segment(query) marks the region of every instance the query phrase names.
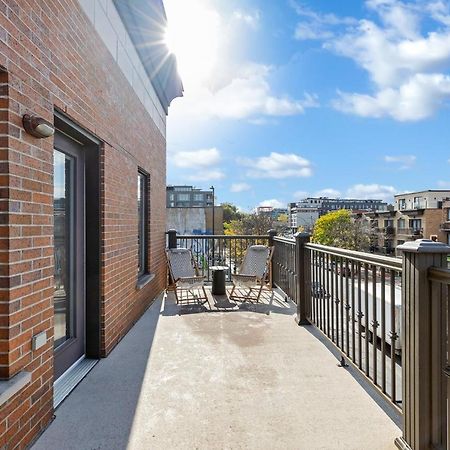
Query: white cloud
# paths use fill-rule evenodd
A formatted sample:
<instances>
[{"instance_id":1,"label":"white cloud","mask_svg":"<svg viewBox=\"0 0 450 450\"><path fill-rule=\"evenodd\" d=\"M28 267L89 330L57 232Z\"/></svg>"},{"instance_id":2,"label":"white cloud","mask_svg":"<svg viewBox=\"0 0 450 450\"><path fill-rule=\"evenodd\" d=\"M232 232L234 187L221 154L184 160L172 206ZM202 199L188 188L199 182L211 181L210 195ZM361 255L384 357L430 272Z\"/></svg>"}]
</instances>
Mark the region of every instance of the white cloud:
<instances>
[{"instance_id":1,"label":"white cloud","mask_svg":"<svg viewBox=\"0 0 450 450\"><path fill-rule=\"evenodd\" d=\"M324 29L320 26L319 28L316 24L306 23L299 23L296 28L295 33L295 38L299 40L322 40L331 38L335 35L332 31Z\"/></svg>"},{"instance_id":2,"label":"white cloud","mask_svg":"<svg viewBox=\"0 0 450 450\"><path fill-rule=\"evenodd\" d=\"M234 119L254 119L263 116L289 116L303 114L306 108L318 107L317 96L305 93L302 99L294 99L286 95L277 95L273 93L268 79L270 74L275 68L260 64L247 64L234 73L216 89L205 84L186 91L182 101L176 102L174 107L171 111L171 121L180 117L196 117L202 120L211 118Z\"/></svg>"},{"instance_id":3,"label":"white cloud","mask_svg":"<svg viewBox=\"0 0 450 450\"><path fill-rule=\"evenodd\" d=\"M215 167L221 160L221 156L220 151L216 148L212 148L208 149L202 149L190 151L179 151L174 153L168 152L168 159L169 163L176 167L183 169L188 169L178 176L181 178L188 181L195 182L218 180L225 178L225 173L221 170Z\"/></svg>"},{"instance_id":4,"label":"white cloud","mask_svg":"<svg viewBox=\"0 0 450 450\"><path fill-rule=\"evenodd\" d=\"M182 168L190 168L207 167L215 165L219 163L221 159L220 151L216 148L211 148L209 149L203 149L192 151L180 151L173 154L169 154L170 161L174 166Z\"/></svg>"},{"instance_id":5,"label":"white cloud","mask_svg":"<svg viewBox=\"0 0 450 450\"><path fill-rule=\"evenodd\" d=\"M260 12L257 10L252 12L240 10L237 10L233 12L233 16L236 20L244 22L245 24L254 29L257 29L259 25L260 19Z\"/></svg>"},{"instance_id":6,"label":"white cloud","mask_svg":"<svg viewBox=\"0 0 450 450\"><path fill-rule=\"evenodd\" d=\"M291 177L308 177L312 175L312 169L310 161L296 154L284 154L273 152L268 156L264 156L253 159L247 158L239 158L237 161L239 164L249 168L247 175L253 178L272 178L279 179Z\"/></svg>"},{"instance_id":7,"label":"white cloud","mask_svg":"<svg viewBox=\"0 0 450 450\"><path fill-rule=\"evenodd\" d=\"M351 59L369 75L374 87L371 93L338 92L338 98L331 104L337 109L344 112L373 118L390 117L399 121L418 121L429 117L450 102L450 77L448 70L450 63L450 15L448 3L439 0L432 2L403 2L399 0L367 0L365 5L379 16L377 20L359 20L356 24L344 25L344 31L331 37L324 33L319 38L324 41L324 47L340 55ZM422 32L421 25L424 20L435 21L435 31ZM309 25L317 21L312 14Z\"/></svg>"},{"instance_id":8,"label":"white cloud","mask_svg":"<svg viewBox=\"0 0 450 450\"><path fill-rule=\"evenodd\" d=\"M260 202L258 206L263 207L283 208L286 208L286 204L276 199L270 199Z\"/></svg>"},{"instance_id":9,"label":"white cloud","mask_svg":"<svg viewBox=\"0 0 450 450\"><path fill-rule=\"evenodd\" d=\"M247 191L251 189L251 186L248 184L244 182L240 183L233 183L230 188L230 191L233 192L237 193Z\"/></svg>"},{"instance_id":10,"label":"white cloud","mask_svg":"<svg viewBox=\"0 0 450 450\"><path fill-rule=\"evenodd\" d=\"M338 198L341 196L341 192L338 190L331 188L326 188L315 192L314 197L321 197Z\"/></svg>"},{"instance_id":11,"label":"white cloud","mask_svg":"<svg viewBox=\"0 0 450 450\"><path fill-rule=\"evenodd\" d=\"M442 189L449 189L450 191L450 181L447 181L441 180L437 182L438 187Z\"/></svg>"},{"instance_id":12,"label":"white cloud","mask_svg":"<svg viewBox=\"0 0 450 450\"><path fill-rule=\"evenodd\" d=\"M305 198L309 196L309 193L306 191L296 191L293 193L293 197L297 202L297 200Z\"/></svg>"},{"instance_id":13,"label":"white cloud","mask_svg":"<svg viewBox=\"0 0 450 450\"><path fill-rule=\"evenodd\" d=\"M439 74L416 74L398 88L388 88L378 91L375 95L371 95L352 93L345 93L339 92L339 98L332 103L335 108L343 112L356 114L365 117L371 117L378 118L388 116L400 121L415 121L427 118L433 115L446 101L450 100L450 76Z\"/></svg>"},{"instance_id":14,"label":"white cloud","mask_svg":"<svg viewBox=\"0 0 450 450\"><path fill-rule=\"evenodd\" d=\"M399 165L399 169L402 170L408 169L412 167L415 163L417 159L415 155L399 155L395 156L385 156L384 158L385 162Z\"/></svg>"},{"instance_id":15,"label":"white cloud","mask_svg":"<svg viewBox=\"0 0 450 450\"><path fill-rule=\"evenodd\" d=\"M430 13L433 19L447 26L450 26L450 5L442 0L437 0L432 2L427 5L427 9Z\"/></svg>"},{"instance_id":16,"label":"white cloud","mask_svg":"<svg viewBox=\"0 0 450 450\"><path fill-rule=\"evenodd\" d=\"M219 169L215 169L209 170L205 168L201 168L200 170L196 170L193 173L186 176L186 180L198 182L207 181L220 180L225 178L225 173Z\"/></svg>"},{"instance_id":17,"label":"white cloud","mask_svg":"<svg viewBox=\"0 0 450 450\"><path fill-rule=\"evenodd\" d=\"M357 23L356 19L349 17L340 17L332 13L324 14L318 13L295 1L290 1L291 5L299 16L301 17L300 22L297 24L294 35L297 40L320 40L333 38L335 36L335 32L334 28L339 25L351 25Z\"/></svg>"},{"instance_id":18,"label":"white cloud","mask_svg":"<svg viewBox=\"0 0 450 450\"><path fill-rule=\"evenodd\" d=\"M392 203L393 201L393 196L398 193L397 189L392 186L383 185L377 184L357 184L352 186L346 191L347 197L365 199L380 199L387 202Z\"/></svg>"}]
</instances>

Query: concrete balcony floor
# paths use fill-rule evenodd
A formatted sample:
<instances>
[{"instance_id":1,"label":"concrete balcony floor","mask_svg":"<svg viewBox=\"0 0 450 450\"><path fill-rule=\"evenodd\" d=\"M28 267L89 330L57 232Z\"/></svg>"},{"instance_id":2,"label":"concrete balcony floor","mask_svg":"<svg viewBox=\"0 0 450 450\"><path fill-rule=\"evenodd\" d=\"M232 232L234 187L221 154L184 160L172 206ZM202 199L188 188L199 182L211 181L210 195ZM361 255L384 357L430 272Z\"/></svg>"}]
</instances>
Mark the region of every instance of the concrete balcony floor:
<instances>
[{"instance_id":1,"label":"concrete balcony floor","mask_svg":"<svg viewBox=\"0 0 450 450\"><path fill-rule=\"evenodd\" d=\"M338 367L335 357L308 327L298 327L294 321L295 306L284 301L277 292L271 301L265 297L260 305L245 304L227 311L215 308L210 312L195 306L176 306L171 292L167 298L160 296L106 359L102 359L55 412L56 418L34 445L33 450L92 449L332 449L394 449L394 438L401 435L400 430L346 369ZM219 305L232 307L224 298L218 298Z\"/></svg>"}]
</instances>

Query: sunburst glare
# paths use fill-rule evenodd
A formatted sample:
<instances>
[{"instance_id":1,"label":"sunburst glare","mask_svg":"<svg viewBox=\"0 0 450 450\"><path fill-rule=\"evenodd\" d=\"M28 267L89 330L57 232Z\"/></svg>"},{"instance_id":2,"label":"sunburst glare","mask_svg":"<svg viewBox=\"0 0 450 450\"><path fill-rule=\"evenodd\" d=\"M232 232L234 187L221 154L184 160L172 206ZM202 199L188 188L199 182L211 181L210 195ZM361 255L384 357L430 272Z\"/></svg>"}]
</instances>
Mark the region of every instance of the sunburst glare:
<instances>
[{"instance_id":1,"label":"sunburst glare","mask_svg":"<svg viewBox=\"0 0 450 450\"><path fill-rule=\"evenodd\" d=\"M218 58L220 16L203 1L199 0L186 2L185 0L166 0L165 5L169 24L165 34L165 41L170 51L175 54L177 58L179 71L185 87L194 86L207 81Z\"/></svg>"}]
</instances>

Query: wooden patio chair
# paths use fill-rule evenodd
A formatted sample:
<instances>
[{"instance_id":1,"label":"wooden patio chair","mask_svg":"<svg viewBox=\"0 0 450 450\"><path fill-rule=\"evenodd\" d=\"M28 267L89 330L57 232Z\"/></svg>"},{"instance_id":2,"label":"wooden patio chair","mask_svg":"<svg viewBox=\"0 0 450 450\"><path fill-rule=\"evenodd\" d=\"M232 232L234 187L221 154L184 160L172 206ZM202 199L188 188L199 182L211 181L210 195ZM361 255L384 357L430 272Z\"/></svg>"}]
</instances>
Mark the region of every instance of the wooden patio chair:
<instances>
[{"instance_id":1,"label":"wooden patio chair","mask_svg":"<svg viewBox=\"0 0 450 450\"><path fill-rule=\"evenodd\" d=\"M192 301L198 304L203 304L208 303L209 307L211 308L204 285L204 276L199 275L199 270L194 260L190 249L181 248L175 249L167 249L166 253L171 283L167 288L173 288L177 304L185 300L188 304ZM185 296L182 295L186 292Z\"/></svg>"},{"instance_id":2,"label":"wooden patio chair","mask_svg":"<svg viewBox=\"0 0 450 450\"><path fill-rule=\"evenodd\" d=\"M273 253L273 247L269 247L264 245L252 245L247 248L243 261L238 274L232 275L233 288L230 294L230 299L242 301L253 300L259 301L263 288L272 292L271 269L271 261ZM246 295L235 295L236 288L240 291L245 290L247 291Z\"/></svg>"}]
</instances>

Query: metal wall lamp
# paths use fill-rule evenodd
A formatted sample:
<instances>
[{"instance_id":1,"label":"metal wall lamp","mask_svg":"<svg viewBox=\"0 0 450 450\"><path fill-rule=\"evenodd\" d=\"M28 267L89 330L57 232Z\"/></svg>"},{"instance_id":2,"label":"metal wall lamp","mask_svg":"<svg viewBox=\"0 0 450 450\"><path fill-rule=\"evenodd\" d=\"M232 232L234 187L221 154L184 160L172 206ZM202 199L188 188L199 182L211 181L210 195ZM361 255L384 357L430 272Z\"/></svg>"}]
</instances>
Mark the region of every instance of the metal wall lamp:
<instances>
[{"instance_id":1,"label":"metal wall lamp","mask_svg":"<svg viewBox=\"0 0 450 450\"><path fill-rule=\"evenodd\" d=\"M41 117L29 114L25 114L22 119L23 127L27 133L38 138L46 138L52 136L55 131L54 125L49 122Z\"/></svg>"}]
</instances>

